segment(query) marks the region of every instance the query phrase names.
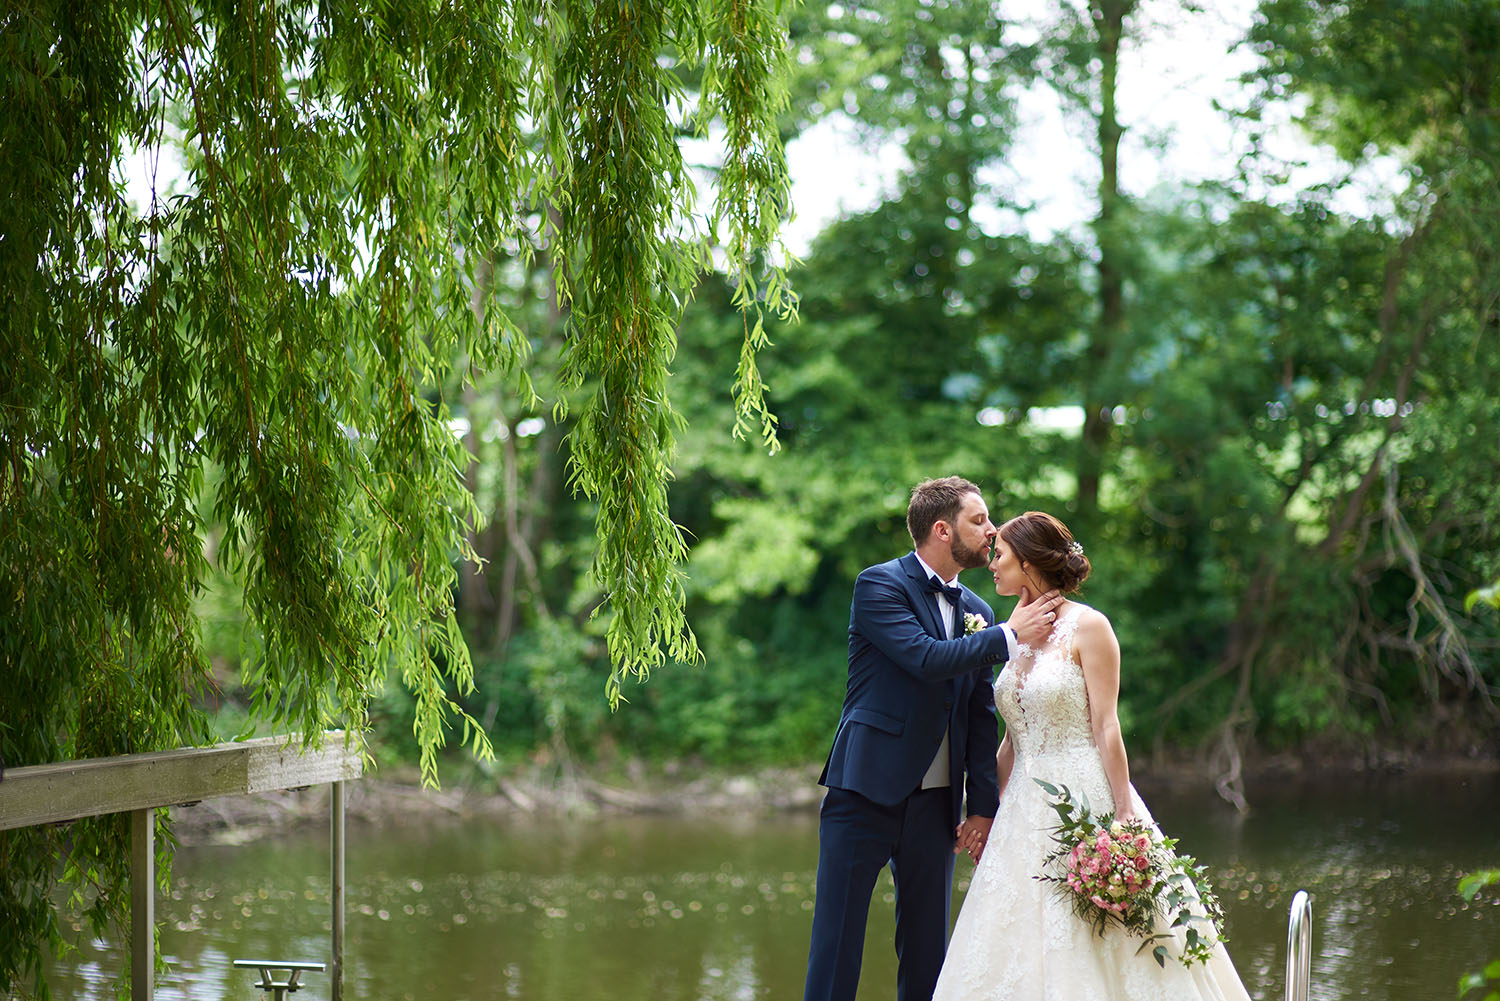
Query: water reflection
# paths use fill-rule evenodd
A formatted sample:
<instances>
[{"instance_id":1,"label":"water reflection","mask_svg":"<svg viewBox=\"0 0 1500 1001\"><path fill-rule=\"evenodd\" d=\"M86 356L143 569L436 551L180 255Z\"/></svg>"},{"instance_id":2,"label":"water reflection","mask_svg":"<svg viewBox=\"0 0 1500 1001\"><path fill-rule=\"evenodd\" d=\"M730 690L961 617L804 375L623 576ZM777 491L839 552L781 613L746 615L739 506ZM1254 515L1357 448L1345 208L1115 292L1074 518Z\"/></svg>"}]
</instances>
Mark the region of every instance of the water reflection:
<instances>
[{"instance_id":1,"label":"water reflection","mask_svg":"<svg viewBox=\"0 0 1500 1001\"><path fill-rule=\"evenodd\" d=\"M539 1001L749 1001L800 996L810 926L816 850L816 818L811 812L760 818L611 817L587 821L483 823L417 818L379 828L352 826L349 833L346 997L457 1001L487 997ZM1251 791L1257 812L1243 820L1199 792L1142 786L1156 815L1214 874L1226 909L1232 954L1253 996L1282 997L1287 907L1297 887L1314 894L1314 1000L1452 1001L1458 977L1500 951L1500 907L1465 904L1454 889L1460 872L1500 864L1494 832L1500 809L1500 776L1455 779L1283 784ZM172 970L159 980L158 998L256 999L251 973L232 969L233 958L327 959L329 926L326 836L310 832L244 846L181 849L170 894L158 901L163 950ZM117 945L86 942L76 960L55 969L52 982L58 999L110 999L121 960ZM894 986L893 892L888 876L877 886L860 1001L890 998ZM312 973L298 999L327 998L327 978Z\"/></svg>"}]
</instances>

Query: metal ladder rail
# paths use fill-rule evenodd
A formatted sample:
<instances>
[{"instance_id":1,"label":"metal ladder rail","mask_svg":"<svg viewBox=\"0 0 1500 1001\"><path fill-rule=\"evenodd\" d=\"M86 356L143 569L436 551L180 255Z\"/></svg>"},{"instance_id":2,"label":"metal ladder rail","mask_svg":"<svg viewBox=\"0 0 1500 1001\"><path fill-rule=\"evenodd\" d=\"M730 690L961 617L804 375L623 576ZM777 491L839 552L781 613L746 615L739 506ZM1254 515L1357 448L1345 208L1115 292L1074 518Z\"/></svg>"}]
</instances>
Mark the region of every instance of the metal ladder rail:
<instances>
[{"instance_id":1,"label":"metal ladder rail","mask_svg":"<svg viewBox=\"0 0 1500 1001\"><path fill-rule=\"evenodd\" d=\"M1311 897L1304 889L1295 893L1290 909L1285 986L1285 1001L1307 1001L1309 989L1312 929Z\"/></svg>"}]
</instances>

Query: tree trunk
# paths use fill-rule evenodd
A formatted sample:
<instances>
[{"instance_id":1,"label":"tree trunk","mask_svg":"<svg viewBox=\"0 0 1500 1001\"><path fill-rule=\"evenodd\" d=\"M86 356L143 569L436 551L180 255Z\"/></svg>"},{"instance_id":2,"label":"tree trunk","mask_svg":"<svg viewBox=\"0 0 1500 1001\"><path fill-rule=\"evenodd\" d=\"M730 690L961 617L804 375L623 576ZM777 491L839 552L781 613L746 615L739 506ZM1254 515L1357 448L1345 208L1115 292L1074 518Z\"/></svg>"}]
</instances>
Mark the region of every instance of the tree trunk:
<instances>
[{"instance_id":1,"label":"tree trunk","mask_svg":"<svg viewBox=\"0 0 1500 1001\"><path fill-rule=\"evenodd\" d=\"M1106 394L1108 368L1122 338L1126 323L1123 289L1121 221L1119 215L1121 200L1118 181L1118 149L1122 130L1117 118L1116 97L1119 51L1124 23L1136 0L1092 0L1091 15L1096 29L1100 69L1097 133L1100 155L1099 209L1093 226L1099 253L1097 272L1099 315L1086 351L1083 368L1084 421L1077 464L1078 523L1087 527L1097 521L1101 475L1111 442L1109 409L1114 402Z\"/></svg>"}]
</instances>

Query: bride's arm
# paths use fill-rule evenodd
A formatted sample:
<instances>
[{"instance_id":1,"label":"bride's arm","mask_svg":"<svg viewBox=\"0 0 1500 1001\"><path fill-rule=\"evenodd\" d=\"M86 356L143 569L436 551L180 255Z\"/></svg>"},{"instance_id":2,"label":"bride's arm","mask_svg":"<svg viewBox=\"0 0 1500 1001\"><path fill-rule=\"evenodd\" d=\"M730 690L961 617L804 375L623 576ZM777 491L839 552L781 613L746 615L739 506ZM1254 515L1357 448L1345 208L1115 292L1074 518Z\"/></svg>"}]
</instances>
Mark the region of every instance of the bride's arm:
<instances>
[{"instance_id":1,"label":"bride's arm","mask_svg":"<svg viewBox=\"0 0 1500 1001\"><path fill-rule=\"evenodd\" d=\"M1120 680L1120 652L1117 639L1106 617L1095 610L1089 610L1081 619L1075 642L1076 653L1085 677L1092 731L1115 802L1117 819L1128 820L1134 816L1130 790L1129 765L1118 718L1117 705Z\"/></svg>"},{"instance_id":2,"label":"bride's arm","mask_svg":"<svg viewBox=\"0 0 1500 1001\"><path fill-rule=\"evenodd\" d=\"M993 819L970 816L958 828L954 854L966 851L974 862L978 863L985 848ZM1003 798L1005 788L1014 764L1014 749L1008 732L1000 744L996 756L996 775L998 788L997 803Z\"/></svg>"},{"instance_id":3,"label":"bride's arm","mask_svg":"<svg viewBox=\"0 0 1500 1001\"><path fill-rule=\"evenodd\" d=\"M1000 744L996 757L996 768L999 798L1003 798L1004 793L1014 764L1015 750L1008 732Z\"/></svg>"}]
</instances>

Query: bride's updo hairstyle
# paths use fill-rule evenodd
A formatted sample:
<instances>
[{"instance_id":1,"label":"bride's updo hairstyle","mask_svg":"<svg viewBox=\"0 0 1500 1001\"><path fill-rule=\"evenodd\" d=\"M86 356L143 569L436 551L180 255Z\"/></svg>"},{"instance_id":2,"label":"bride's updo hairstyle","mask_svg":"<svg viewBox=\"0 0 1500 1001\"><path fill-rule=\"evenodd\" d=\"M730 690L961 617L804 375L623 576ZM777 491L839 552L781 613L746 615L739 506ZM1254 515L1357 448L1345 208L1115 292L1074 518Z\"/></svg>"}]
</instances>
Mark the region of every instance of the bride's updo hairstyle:
<instances>
[{"instance_id":1,"label":"bride's updo hairstyle","mask_svg":"<svg viewBox=\"0 0 1500 1001\"><path fill-rule=\"evenodd\" d=\"M1033 567L1045 577L1045 581L1065 594L1075 592L1089 575L1092 566L1080 547L1074 540L1070 531L1058 518L1044 512L1030 511L1012 519L1001 526L997 532L1019 560Z\"/></svg>"}]
</instances>

